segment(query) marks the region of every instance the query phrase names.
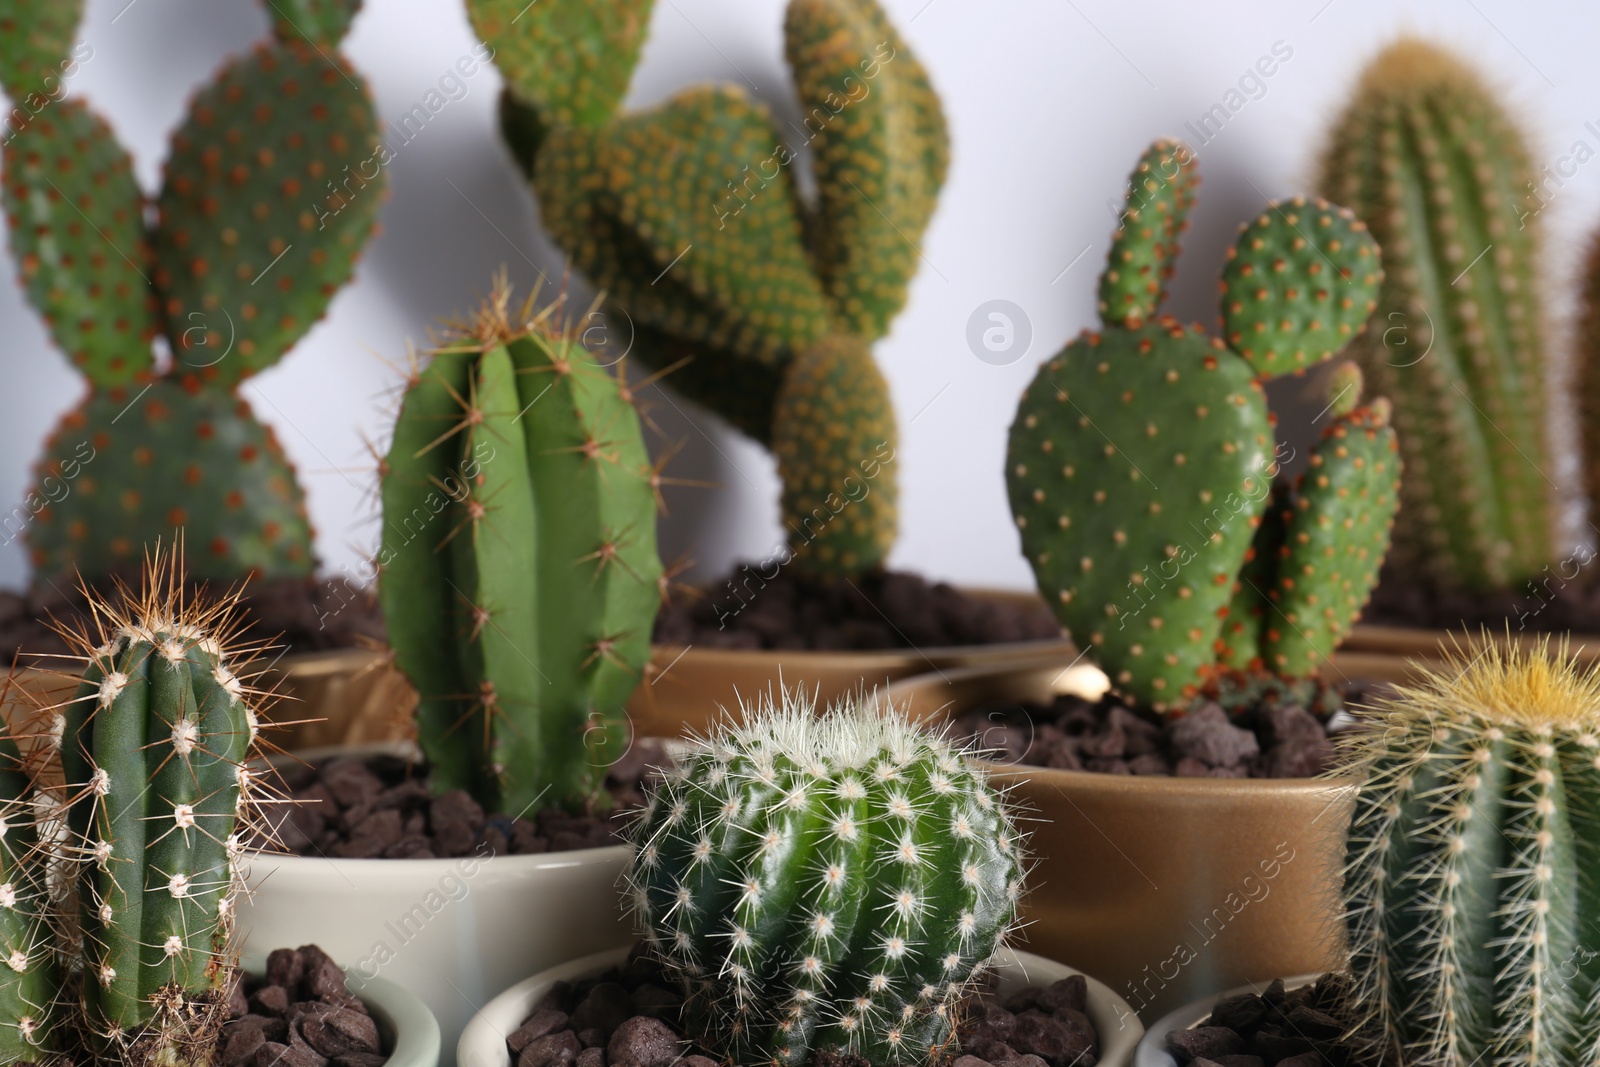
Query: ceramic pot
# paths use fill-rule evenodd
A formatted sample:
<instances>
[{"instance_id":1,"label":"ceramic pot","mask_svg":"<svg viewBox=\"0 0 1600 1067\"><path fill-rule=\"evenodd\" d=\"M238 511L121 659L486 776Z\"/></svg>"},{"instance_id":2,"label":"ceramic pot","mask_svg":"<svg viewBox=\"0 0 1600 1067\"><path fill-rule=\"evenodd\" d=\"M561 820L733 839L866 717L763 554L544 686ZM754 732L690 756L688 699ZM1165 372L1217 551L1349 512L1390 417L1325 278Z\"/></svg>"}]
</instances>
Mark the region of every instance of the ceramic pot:
<instances>
[{"instance_id":1,"label":"ceramic pot","mask_svg":"<svg viewBox=\"0 0 1600 1067\"><path fill-rule=\"evenodd\" d=\"M1351 800L1350 783L1317 779L1231 779L1146 777L991 764L995 781L1031 812L1029 849L1037 861L1023 905L1030 946L1053 958L1070 959L1101 978L1148 1020L1194 998L1263 974L1297 974L1328 969L1336 963L1340 936L1326 925L1334 912ZM891 686L890 697L916 717L954 716L977 707L1048 703L1061 688L1059 668L1037 667L957 670L923 676ZM1339 654L1332 666L1348 678L1377 682L1403 681L1414 669L1394 657Z\"/></svg>"},{"instance_id":2,"label":"ceramic pot","mask_svg":"<svg viewBox=\"0 0 1600 1067\"><path fill-rule=\"evenodd\" d=\"M527 978L501 993L473 1018L462 1035L457 1050L458 1067L513 1067L505 1042L507 1035L516 1030L543 996L558 981L577 981L595 976L624 962L630 950L626 948L576 959ZM1088 989L1087 1012L1099 1035L1101 1050L1098 1067L1128 1067L1144 1030L1127 1004L1097 979L1086 976ZM1027 985L1045 985L1082 972L1034 954L1001 949L994 961L1003 994Z\"/></svg>"}]
</instances>

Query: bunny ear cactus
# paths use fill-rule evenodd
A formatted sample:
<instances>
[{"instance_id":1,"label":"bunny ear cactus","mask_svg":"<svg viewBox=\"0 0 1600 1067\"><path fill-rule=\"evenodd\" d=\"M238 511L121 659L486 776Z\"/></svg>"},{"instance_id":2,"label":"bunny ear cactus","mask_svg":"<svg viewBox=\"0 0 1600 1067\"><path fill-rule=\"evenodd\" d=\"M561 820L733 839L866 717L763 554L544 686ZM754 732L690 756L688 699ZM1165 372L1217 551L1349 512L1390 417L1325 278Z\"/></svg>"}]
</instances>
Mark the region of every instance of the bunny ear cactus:
<instances>
[{"instance_id":1,"label":"bunny ear cactus","mask_svg":"<svg viewBox=\"0 0 1600 1067\"><path fill-rule=\"evenodd\" d=\"M874 696L847 699L818 717L803 694L785 692L778 708L769 695L741 727L729 727L692 747L655 787L633 831L634 852L624 880L647 943L685 991L687 1017L703 1042L734 1062L800 1066L831 1053L856 1055L872 1066L939 1062L951 1043L956 1009L972 978L1002 941L1014 918L1022 877L1021 840L1003 798L959 749L920 731Z\"/></svg>"},{"instance_id":2,"label":"bunny ear cactus","mask_svg":"<svg viewBox=\"0 0 1600 1067\"><path fill-rule=\"evenodd\" d=\"M854 575L882 564L895 534L894 415L882 377L871 364L870 348L902 306L949 158L944 117L925 71L873 0L792 0L785 21L786 50L803 111L796 139L777 130L767 109L733 86L693 87L650 111L612 116L637 46L632 15L648 16L648 4L614 23L619 38L601 50L626 60L608 68L585 69L568 93L606 106L565 107L555 91L538 87L524 69L552 70L596 51L594 35L558 3L535 25L510 27L511 3L470 0L474 23L493 42L522 102L506 107L502 125L513 153L531 174L547 225L556 241L634 325L632 354L657 370L672 369L671 385L780 454L785 526L794 533L795 567L818 576ZM802 146L812 148L818 197L808 205L792 172ZM838 436L817 436L838 423Z\"/></svg>"},{"instance_id":3,"label":"bunny ear cactus","mask_svg":"<svg viewBox=\"0 0 1600 1067\"><path fill-rule=\"evenodd\" d=\"M1600 992L1600 941L1591 904L1600 889L1600 678L1572 661L1566 646L1528 648L1491 641L1486 639L1357 715L1363 728L1345 732L1346 772L1359 782L1347 847L1344 899L1357 1013L1380 1035L1395 1063L1549 1066L1594 1062L1600 1051L1592 1020Z\"/></svg>"},{"instance_id":4,"label":"bunny ear cactus","mask_svg":"<svg viewBox=\"0 0 1600 1067\"><path fill-rule=\"evenodd\" d=\"M1524 209L1534 178L1524 136L1504 110L1499 95L1457 58L1432 45L1408 38L1389 47L1372 62L1334 128L1322 162L1321 190L1365 218L1383 249L1385 273L1378 321L1385 329L1352 348L1377 389L1391 397L1408 472L1395 544L1396 573L1439 587L1483 591L1510 587L1537 574L1554 556L1556 524L1548 474L1553 468L1546 428L1547 345L1537 261L1540 245L1538 212Z\"/></svg>"},{"instance_id":5,"label":"bunny ear cactus","mask_svg":"<svg viewBox=\"0 0 1600 1067\"><path fill-rule=\"evenodd\" d=\"M663 574L655 543L656 482L636 412L620 382L589 356L560 315L560 302L533 315L532 300L517 312L503 282L475 319L436 352L407 389L382 474L383 544L380 553L380 597L397 663L419 692L418 731L437 790L468 789L491 811L521 812L539 804L581 808L599 800L606 767L626 750L626 705L647 660Z\"/></svg>"},{"instance_id":6,"label":"bunny ear cactus","mask_svg":"<svg viewBox=\"0 0 1600 1067\"><path fill-rule=\"evenodd\" d=\"M1159 303L1197 177L1191 154L1180 144L1161 140L1147 152L1130 180L1129 198L1099 291L1113 323L1081 336L1043 366L1023 397L1009 439L1007 478L1012 510L1040 588L1075 641L1094 654L1123 694L1157 709L1179 708L1224 666L1265 670L1292 682L1309 678L1342 638L1374 586L1395 507L1399 466L1384 406L1358 407L1348 387L1305 478L1277 492L1280 512L1262 526L1281 458L1260 380L1326 361L1363 329L1381 275L1376 244L1349 212L1321 201L1281 200L1242 228L1222 279L1222 338L1159 316Z\"/></svg>"},{"instance_id":7,"label":"bunny ear cactus","mask_svg":"<svg viewBox=\"0 0 1600 1067\"><path fill-rule=\"evenodd\" d=\"M242 830L253 824L254 779L246 766L261 754L255 744L259 723L233 637L236 627L231 603L201 607L183 597L181 555L164 557L158 550L149 563L143 595L116 603L94 600L97 633L68 633L85 662L78 694L60 709L59 740L67 834L67 880L75 893L76 915L71 921L82 973L81 1022L101 1053L131 1064L205 1065L214 1057L234 965L233 906L242 885L236 868Z\"/></svg>"},{"instance_id":8,"label":"bunny ear cactus","mask_svg":"<svg viewBox=\"0 0 1600 1067\"><path fill-rule=\"evenodd\" d=\"M79 100L57 101L27 122L6 144L0 195L24 286L63 351L88 380L89 396L57 427L38 466L37 498L48 502L27 534L37 572L48 578L73 570L98 579L136 562L145 544L185 527L198 577L309 576L314 562L304 499L285 454L236 393L243 379L272 365L321 317L372 232L383 183L370 93L333 47L356 7L350 2L303 0L275 11L283 38L232 61L196 97L173 139L152 226L128 156L104 121ZM68 9L49 0L10 0L18 18ZM161 333L172 353L170 367L159 364L150 342Z\"/></svg>"}]
</instances>

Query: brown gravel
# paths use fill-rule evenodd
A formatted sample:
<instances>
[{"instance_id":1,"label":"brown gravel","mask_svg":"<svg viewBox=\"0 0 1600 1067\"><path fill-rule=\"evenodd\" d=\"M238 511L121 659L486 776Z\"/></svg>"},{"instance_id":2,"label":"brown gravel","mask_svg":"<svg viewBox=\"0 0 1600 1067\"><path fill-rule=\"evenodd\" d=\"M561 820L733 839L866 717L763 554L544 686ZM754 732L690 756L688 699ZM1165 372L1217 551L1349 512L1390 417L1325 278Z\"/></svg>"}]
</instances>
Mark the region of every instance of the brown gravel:
<instances>
[{"instance_id":1,"label":"brown gravel","mask_svg":"<svg viewBox=\"0 0 1600 1067\"><path fill-rule=\"evenodd\" d=\"M1348 979L1330 973L1312 984L1287 992L1281 979L1270 983L1259 995L1248 993L1218 1000L1210 1016L1197 1026L1169 1033L1167 1045L1181 1067L1372 1067L1375 1061L1357 1048L1371 1048L1370 1035L1359 1035L1353 1040L1342 1039L1348 1028Z\"/></svg>"},{"instance_id":2,"label":"brown gravel","mask_svg":"<svg viewBox=\"0 0 1600 1067\"><path fill-rule=\"evenodd\" d=\"M282 808L277 834L282 851L309 856L416 859L478 855L528 854L606 846L620 842L631 812L642 805L641 781L666 759L657 742L646 739L638 742L612 769L606 784L614 805L611 811L575 814L546 810L521 818L488 814L462 789L434 795L427 786L426 766L397 757L338 758L316 765L290 764L279 769L283 786L297 803Z\"/></svg>"},{"instance_id":3,"label":"brown gravel","mask_svg":"<svg viewBox=\"0 0 1600 1067\"><path fill-rule=\"evenodd\" d=\"M371 590L351 584L340 577L320 580L278 579L248 582L240 604L251 625L242 636L247 642L270 643L292 653L354 647L367 642L382 643L385 633L381 612ZM50 617L73 626L90 623L86 600L75 586L62 581L38 584L25 594L0 590L0 653L8 658L20 649L26 655L60 654L71 651L47 623ZM227 594L229 583L190 583L190 591L203 591L209 600ZM138 588L138 575L129 577L130 588Z\"/></svg>"},{"instance_id":4,"label":"brown gravel","mask_svg":"<svg viewBox=\"0 0 1600 1067\"><path fill-rule=\"evenodd\" d=\"M534 1008L520 1028L507 1037L507 1047L517 1067L721 1067L722 1056L696 1047L683 1037L681 1000L669 980L638 946L623 967L577 984L558 983ZM963 1005L959 1052L951 1067L1095 1067L1098 1055L1098 1034L1086 1013L1087 985L1080 975L1043 987L1029 987L1001 999L990 985L982 985ZM856 1057L818 1056L819 1067L864 1067Z\"/></svg>"},{"instance_id":5,"label":"brown gravel","mask_svg":"<svg viewBox=\"0 0 1600 1067\"><path fill-rule=\"evenodd\" d=\"M295 949L278 949L269 954L264 977L247 976L230 991L228 1018L220 1042L221 1067L382 1067L389 1058L378 1028L364 1003L347 990L342 969L315 944Z\"/></svg>"},{"instance_id":6,"label":"brown gravel","mask_svg":"<svg viewBox=\"0 0 1600 1067\"><path fill-rule=\"evenodd\" d=\"M995 761L1099 773L1235 778L1311 777L1322 772L1334 757L1325 719L1296 704L1261 706L1232 716L1217 703L1207 703L1181 717L1165 718L1133 708L1110 696L1093 703L1074 696L1059 696L1052 706L1005 704L977 708L956 718L952 734L970 738Z\"/></svg>"},{"instance_id":7,"label":"brown gravel","mask_svg":"<svg viewBox=\"0 0 1600 1067\"><path fill-rule=\"evenodd\" d=\"M659 614L653 637L658 644L737 649L880 650L974 645L1059 638L1059 625L1041 600L1019 605L972 596L944 583L931 583L914 574L878 571L852 580L809 581L771 565L743 564L725 579L709 585L702 596L677 595Z\"/></svg>"}]
</instances>

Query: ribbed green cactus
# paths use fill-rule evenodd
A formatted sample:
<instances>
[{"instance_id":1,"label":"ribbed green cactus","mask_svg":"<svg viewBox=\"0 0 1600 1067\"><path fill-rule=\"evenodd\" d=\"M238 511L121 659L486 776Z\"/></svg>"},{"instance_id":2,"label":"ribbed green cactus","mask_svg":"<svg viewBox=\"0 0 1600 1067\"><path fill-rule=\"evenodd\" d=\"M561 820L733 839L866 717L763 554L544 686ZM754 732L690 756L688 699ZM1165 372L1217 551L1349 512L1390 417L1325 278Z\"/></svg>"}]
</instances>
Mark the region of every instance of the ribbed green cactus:
<instances>
[{"instance_id":1,"label":"ribbed green cactus","mask_svg":"<svg viewBox=\"0 0 1600 1067\"><path fill-rule=\"evenodd\" d=\"M1262 525L1285 452L1277 447L1260 379L1303 370L1333 356L1363 328L1381 275L1376 244L1349 212L1321 201L1278 201L1242 229L1223 276L1222 339L1157 316L1196 178L1193 157L1180 143L1160 140L1147 151L1130 178L1128 204L1101 283L1101 306L1114 321L1099 333L1085 333L1044 365L1023 396L1010 436L1006 473L1012 510L1038 585L1075 641L1091 650L1122 693L1156 708L1178 707L1223 664L1297 680L1311 677L1353 623L1376 580L1397 502L1398 458L1385 404L1359 407L1360 379L1336 378L1329 424L1303 478L1277 491L1280 513Z\"/></svg>"},{"instance_id":2,"label":"ribbed green cactus","mask_svg":"<svg viewBox=\"0 0 1600 1067\"><path fill-rule=\"evenodd\" d=\"M503 104L502 129L517 160L530 172L548 229L571 258L634 323L633 355L656 369L673 368L670 385L778 452L785 484L783 520L792 533L797 567L821 575L852 575L881 564L893 542L896 524L894 471L873 458L893 451L894 415L869 349L903 305L949 156L944 117L924 70L873 0L791 0L785 22L786 52L802 107L802 122L791 133L778 130L766 108L733 86L695 87L648 111L614 117L651 5L621 2L608 39L562 3L513 27L514 3L468 0L476 28L495 46L512 88ZM814 207L805 203L791 169L804 145L812 149L818 196ZM577 64L585 69L559 90L545 83L545 71L569 71ZM852 492L873 471L870 493Z\"/></svg>"},{"instance_id":3,"label":"ribbed green cactus","mask_svg":"<svg viewBox=\"0 0 1600 1067\"><path fill-rule=\"evenodd\" d=\"M534 315L532 301L518 311L503 281L472 323L462 326L414 377L403 401L382 475L383 535L379 592L396 661L420 694L419 733L437 790L468 789L491 811L524 812L536 804L577 807L596 802L607 766L627 748L625 704L648 660L653 621L660 602L662 569L656 549L656 481L631 398L619 381L584 350L557 303Z\"/></svg>"},{"instance_id":4,"label":"ribbed green cactus","mask_svg":"<svg viewBox=\"0 0 1600 1067\"><path fill-rule=\"evenodd\" d=\"M50 923L52 913L45 848L40 838L33 769L26 765L8 728L0 728L0 1061L9 1064L43 1064L53 1062L62 1042L59 963Z\"/></svg>"},{"instance_id":5,"label":"ribbed green cactus","mask_svg":"<svg viewBox=\"0 0 1600 1067\"><path fill-rule=\"evenodd\" d=\"M1335 125L1322 164L1321 190L1365 219L1383 248L1385 275L1375 330L1352 349L1378 390L1392 398L1407 471L1395 541L1396 573L1406 580L1476 591L1511 587L1539 573L1555 556L1552 464L1547 428L1545 313L1538 269L1540 219L1536 210L1518 210L1529 198L1533 176L1524 137L1502 105L1501 96L1454 56L1432 45L1408 38L1392 45L1369 64L1349 104Z\"/></svg>"},{"instance_id":6,"label":"ribbed green cactus","mask_svg":"<svg viewBox=\"0 0 1600 1067\"><path fill-rule=\"evenodd\" d=\"M242 886L234 863L240 851L239 834L252 819L253 780L245 765L260 754L254 744L259 724L231 639L235 626L230 602L206 609L184 599L181 555L163 557L158 550L148 567L143 596L112 603L95 600L96 633L69 634L86 661L77 695L63 705L53 731L59 739L67 836L56 845L76 914L63 922L62 952L75 957L82 970L80 1031L97 1044L96 1052L132 1064L206 1064L213 1060L227 1008L225 991L236 963L230 942L234 901ZM47 858L36 858L42 879Z\"/></svg>"},{"instance_id":7,"label":"ribbed green cactus","mask_svg":"<svg viewBox=\"0 0 1600 1067\"><path fill-rule=\"evenodd\" d=\"M1402 1064L1553 1067L1595 1062L1600 1053L1594 1022L1600 991L1600 934L1592 902L1600 895L1600 673L1571 663L1566 647L1527 649L1487 640L1359 714L1363 728L1346 732L1347 772L1360 781L1349 838L1344 894L1357 1006Z\"/></svg>"},{"instance_id":8,"label":"ribbed green cactus","mask_svg":"<svg viewBox=\"0 0 1600 1067\"><path fill-rule=\"evenodd\" d=\"M309 576L314 563L304 498L285 455L235 391L241 380L275 363L321 316L372 232L385 179L370 93L334 49L356 6L351 0L300 0L275 11L280 38L228 63L196 96L172 142L153 225L147 225L147 200L109 126L77 98L53 102L6 141L1 196L24 286L61 348L88 379L89 396L57 427L38 466L39 498L50 501L27 532L36 571L49 579L75 570L96 579L137 564L145 545L185 527L198 577ZM50 0L9 0L7 17L51 26L73 7ZM17 42L43 63L45 46L63 51L72 38L70 25ZM162 333L173 355L170 367L159 365L151 342Z\"/></svg>"},{"instance_id":9,"label":"ribbed green cactus","mask_svg":"<svg viewBox=\"0 0 1600 1067\"><path fill-rule=\"evenodd\" d=\"M872 1066L936 1062L951 1040L954 1011L970 979L1002 940L1014 916L1022 876L1019 837L1003 800L959 749L921 732L875 697L849 699L819 717L798 690L774 707L770 693L741 727L727 727L680 758L653 792L633 832L634 854L625 880L650 947L685 989L687 1016L702 1042L733 1062L798 1067L822 1053L852 1053Z\"/></svg>"}]
</instances>

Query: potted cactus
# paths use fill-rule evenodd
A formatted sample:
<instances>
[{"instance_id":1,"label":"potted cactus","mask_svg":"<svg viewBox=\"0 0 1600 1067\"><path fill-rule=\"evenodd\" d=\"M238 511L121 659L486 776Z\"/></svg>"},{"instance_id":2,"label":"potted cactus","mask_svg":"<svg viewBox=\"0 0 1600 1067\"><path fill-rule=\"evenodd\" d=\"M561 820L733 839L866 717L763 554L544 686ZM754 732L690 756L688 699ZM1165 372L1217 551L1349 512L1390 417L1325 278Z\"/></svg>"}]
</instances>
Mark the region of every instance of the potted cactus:
<instances>
[{"instance_id":1,"label":"potted cactus","mask_svg":"<svg viewBox=\"0 0 1600 1067\"><path fill-rule=\"evenodd\" d=\"M1325 968L1330 956L1310 917L1330 869L1341 809L1337 792L1314 778L1331 754L1325 726L1347 680L1372 668L1332 657L1375 582L1395 510L1400 467L1385 400L1362 401L1360 374L1347 365L1332 373L1323 434L1292 481L1281 470L1299 458L1276 438L1261 381L1326 363L1363 329L1381 274L1378 249L1362 224L1343 208L1300 198L1273 203L1242 227L1223 274L1220 335L1165 319L1159 312L1197 182L1194 156L1179 142L1158 141L1140 159L1099 286L1102 329L1084 333L1043 365L1021 399L1010 435L1006 479L1022 546L1046 600L1112 690L1058 699L1059 671L1002 671L930 677L891 688L920 715L948 708L1010 763L1001 777L1048 817L1040 831L1043 877L1053 890L1030 905L1034 943L1099 972L1141 1012L1158 1011L1265 968L1287 974Z\"/></svg>"},{"instance_id":2,"label":"potted cactus","mask_svg":"<svg viewBox=\"0 0 1600 1067\"><path fill-rule=\"evenodd\" d=\"M660 602L662 571L655 543L656 481L624 368L614 372L585 351L565 302L514 304L503 278L475 315L454 325L409 377L382 472L383 532L379 585L396 666L417 691L416 734L426 764L385 770L385 758L326 760L295 783L298 797L323 803L284 831L296 855L257 855L251 868L259 888L245 910L255 938L278 944L293 930L351 961L357 973L381 973L417 991L439 1016L449 1048L474 1007L527 971L626 942L612 890L627 851L612 834L607 774L634 742L624 708L648 658L650 627Z\"/></svg>"},{"instance_id":3,"label":"potted cactus","mask_svg":"<svg viewBox=\"0 0 1600 1067\"><path fill-rule=\"evenodd\" d=\"M1359 783L1346 848L1342 917L1348 945L1344 998L1332 1005L1343 1030L1358 1038L1351 1062L1573 1064L1594 1056L1594 992L1600 985L1600 949L1584 902L1595 889L1596 868L1585 861L1585 845L1600 828L1592 799L1600 740L1600 676L1574 658L1564 640L1552 647L1507 646L1486 634L1460 650L1445 666L1356 713L1362 728L1348 734L1342 769ZM1212 1009L1206 1002L1178 1015L1165 1027L1170 1033L1202 1021ZM1164 1038L1151 1049L1151 1067L1174 1063Z\"/></svg>"},{"instance_id":4,"label":"potted cactus","mask_svg":"<svg viewBox=\"0 0 1600 1067\"><path fill-rule=\"evenodd\" d=\"M203 606L184 593L182 554L163 555L158 547L151 557L142 593L105 601L91 591L94 629L61 629L81 663L75 695L48 710L40 733L0 736L0 864L3 868L0 921L6 966L0 970L0 1047L6 1063L98 1061L140 1065L210 1064L220 1057L227 1019L241 1014L235 911L243 893L241 835L260 819L265 802L248 762L256 755L261 718L248 651L239 647L237 599ZM437 1061L437 1029L419 1001L381 981L362 990L374 1013L400 1031L393 1067L432 1067Z\"/></svg>"},{"instance_id":5,"label":"potted cactus","mask_svg":"<svg viewBox=\"0 0 1600 1067\"><path fill-rule=\"evenodd\" d=\"M1058 1062L1122 1066L1142 1030L1128 1007L1105 987L1053 962L1004 948L1024 878L1023 840L1006 797L963 750L917 728L877 696L848 698L819 716L806 696L786 690L776 708L771 693L738 724L695 743L653 789L635 826L624 894L643 936L643 950L613 979L593 980L628 957L620 950L538 975L497 997L470 1025L457 1052L462 1067L509 1067L512 1047L528 1058L528 1042L606 1044L615 1060L644 1032L727 1063L805 1065L847 1056L869 1064L933 1064L998 1043L1013 1055L1045 1053ZM991 993L971 999L987 969L997 968L1005 1003ZM579 1036L602 1002L615 1011L605 1028ZM573 1031L551 1015L567 1002ZM588 980L573 990L555 982Z\"/></svg>"},{"instance_id":6,"label":"potted cactus","mask_svg":"<svg viewBox=\"0 0 1600 1067\"><path fill-rule=\"evenodd\" d=\"M948 138L942 108L923 66L874 0L794 0L784 22L786 53L804 116L801 126L782 131L764 105L732 85L693 87L646 111L619 112L654 4L649 0L615 3L603 21L575 0L527 8L510 0L467 0L468 13L506 78L501 127L511 154L531 179L548 231L579 271L605 292L620 346L678 394L772 451L779 469L785 546L707 587L703 602L670 602L662 614L652 684L642 690L632 713L662 732L706 723L716 708L782 677L821 686L824 697L852 689L864 675L877 681L976 656L1062 654L1059 631L1032 597L966 598L949 589L913 596L921 580L882 572L896 533L896 423L888 387L870 352L903 305L947 166ZM802 197L797 158L809 146L815 202ZM1007 642L1005 649L947 648L958 642Z\"/></svg>"},{"instance_id":7,"label":"potted cactus","mask_svg":"<svg viewBox=\"0 0 1600 1067\"><path fill-rule=\"evenodd\" d=\"M0 194L21 282L63 353L85 378L86 395L53 432L40 459L24 530L42 600L54 614L85 614L83 599L56 595L80 574L99 587L137 570L146 546L181 529L191 547L190 573L199 580L255 579L247 600L265 638L285 629L306 642L332 634L309 619L328 588L315 582L312 532L293 467L269 428L256 419L240 389L249 377L272 366L320 319L374 231L386 180L370 91L336 48L359 4L344 2L296 18L276 17L273 39L226 63L196 94L172 141L160 192L149 199L135 180L130 158L105 120L77 97L56 101L7 136ZM25 0L13 5L16 22L50 25L52 32L6 34L0 45L0 72L13 99L27 92L35 65L54 63L69 50L81 5ZM309 718L340 714L380 677L346 686L338 707L315 700L332 675L350 679L351 664L306 661L304 687L292 658L279 665L286 693L310 700ZM55 644L42 620L13 642L42 653Z\"/></svg>"},{"instance_id":8,"label":"potted cactus","mask_svg":"<svg viewBox=\"0 0 1600 1067\"><path fill-rule=\"evenodd\" d=\"M1562 547L1557 442L1551 432L1550 381L1555 363L1542 275L1543 221L1526 135L1501 98L1467 63L1436 45L1409 38L1393 43L1371 61L1330 133L1321 161L1321 190L1365 218L1383 248L1385 272L1374 328L1350 349L1377 388L1391 398L1407 474L1392 556L1369 613L1376 626L1357 628L1351 647L1430 653L1449 641L1440 630L1484 625L1514 641L1538 631L1600 632L1590 547ZM1595 500L1597 457L1591 401L1600 364L1580 348L1580 419L1589 498Z\"/></svg>"}]
</instances>

